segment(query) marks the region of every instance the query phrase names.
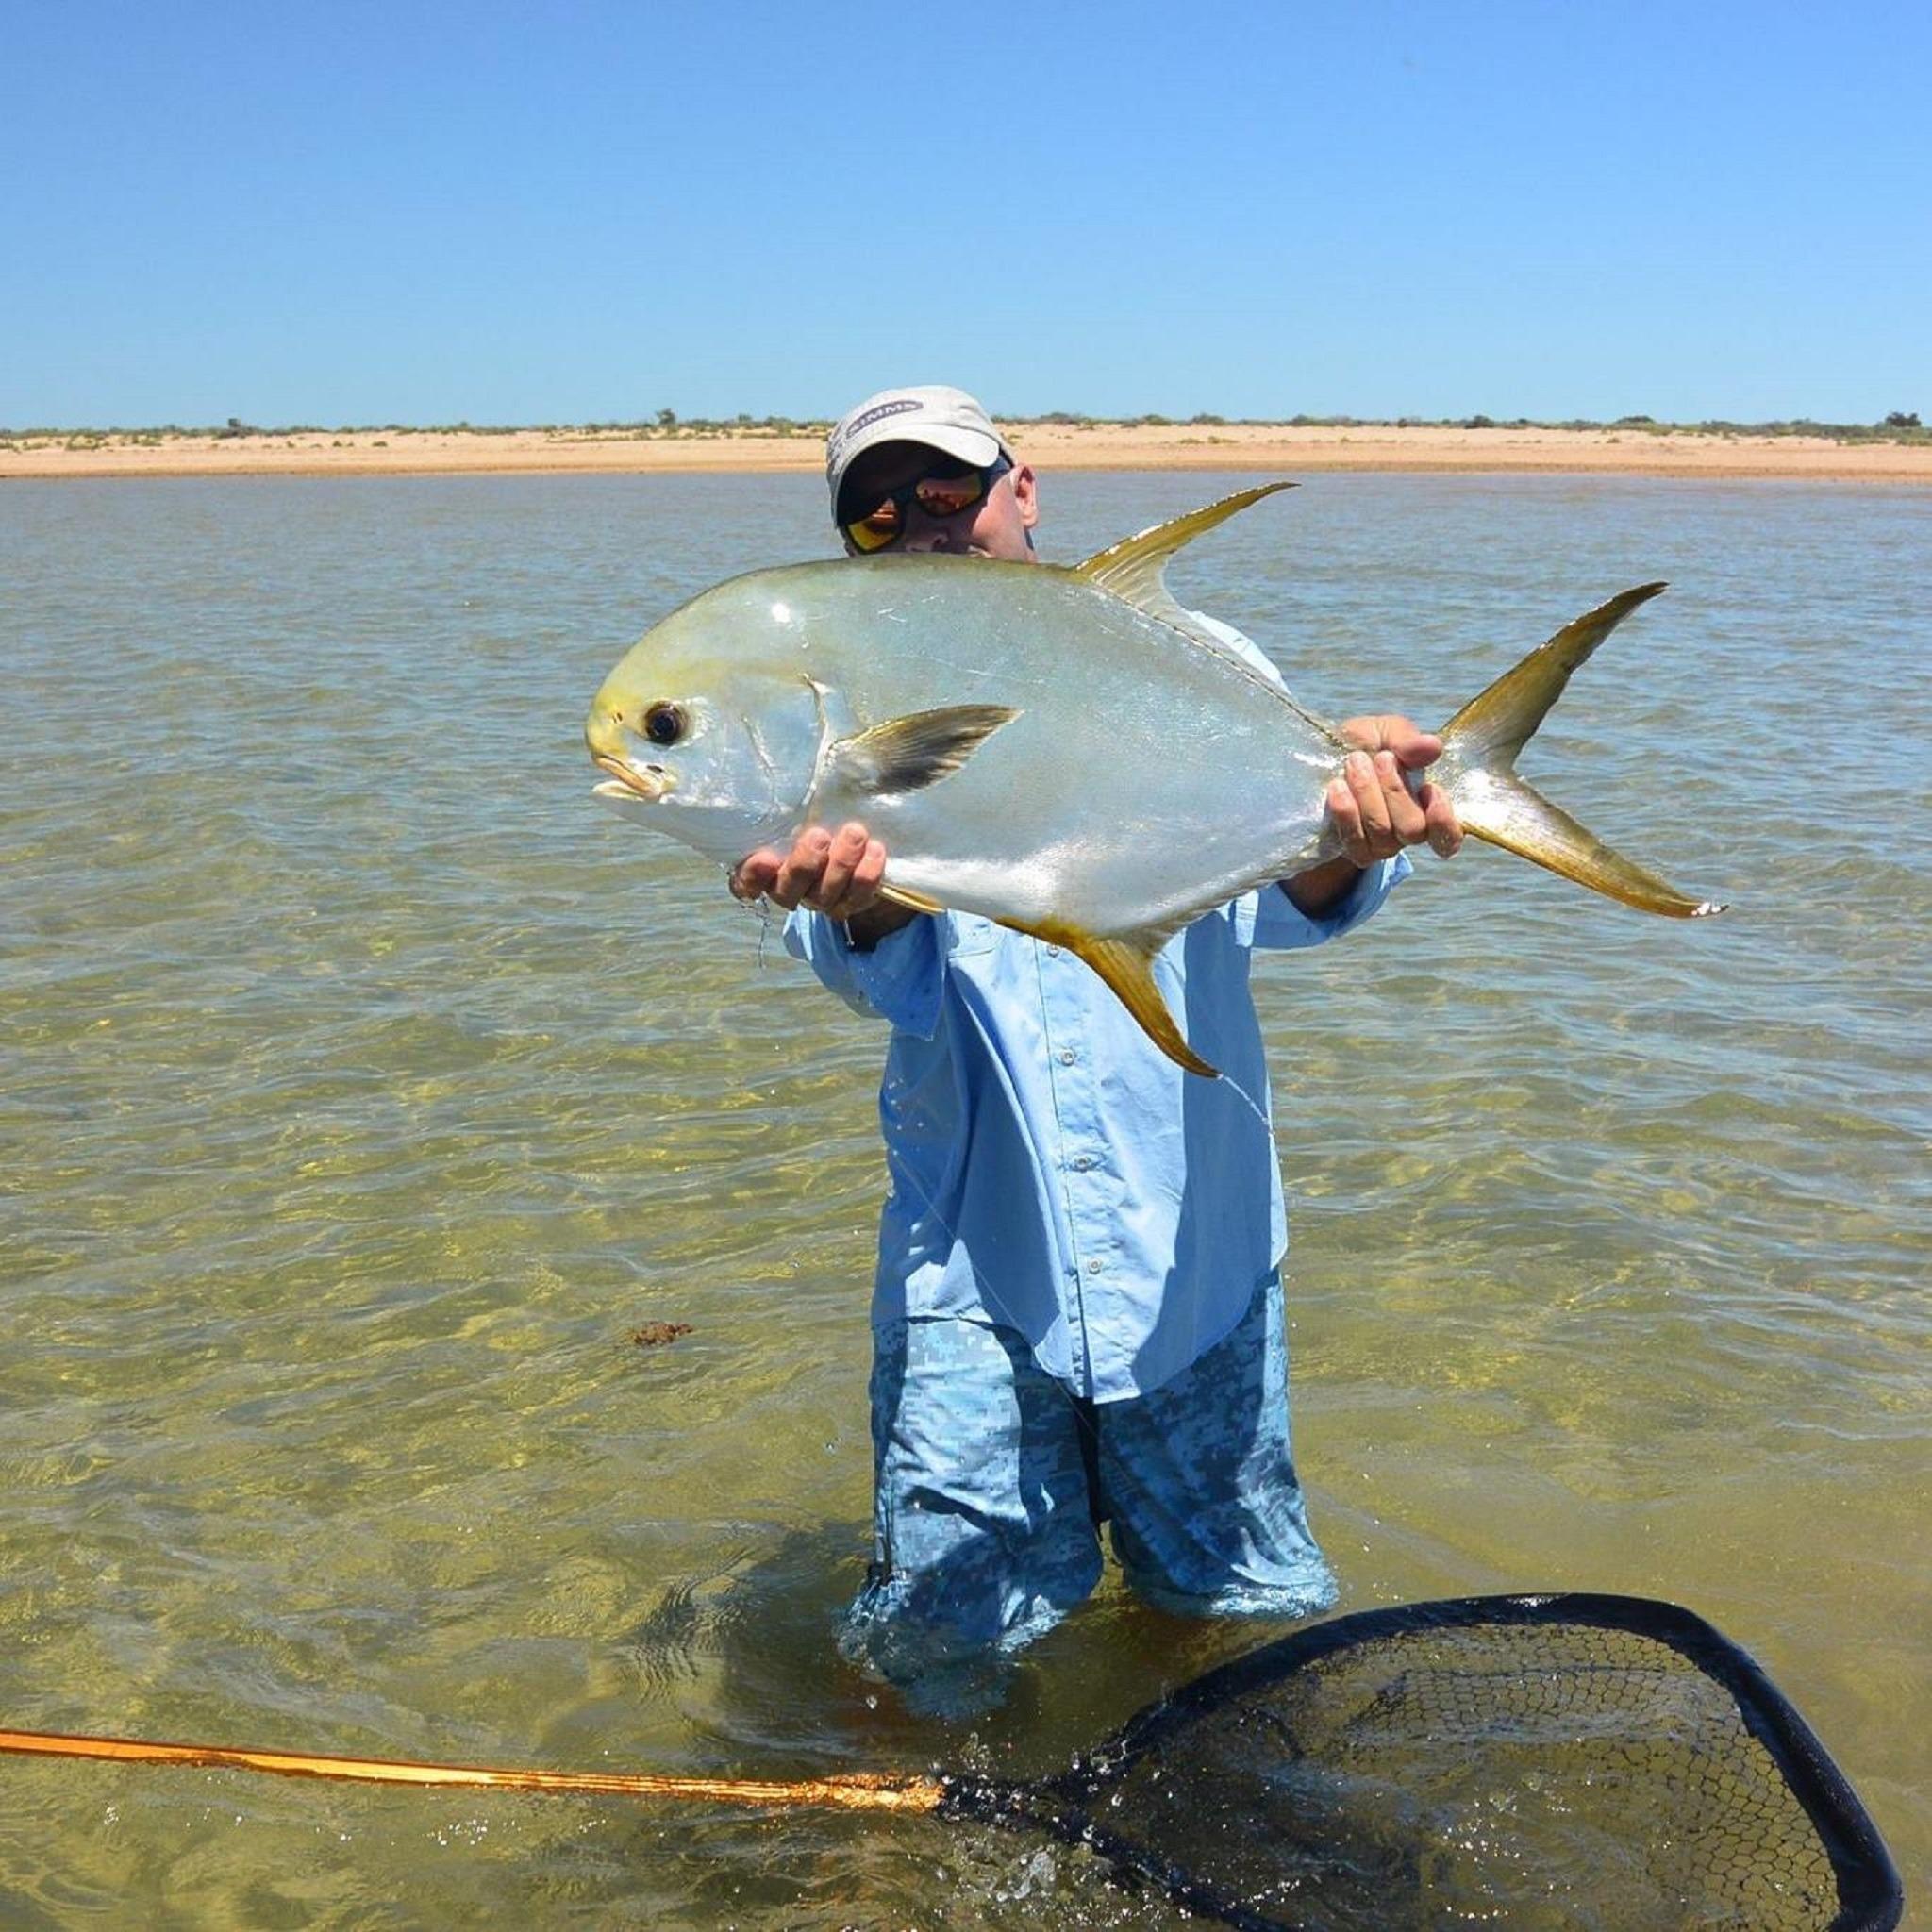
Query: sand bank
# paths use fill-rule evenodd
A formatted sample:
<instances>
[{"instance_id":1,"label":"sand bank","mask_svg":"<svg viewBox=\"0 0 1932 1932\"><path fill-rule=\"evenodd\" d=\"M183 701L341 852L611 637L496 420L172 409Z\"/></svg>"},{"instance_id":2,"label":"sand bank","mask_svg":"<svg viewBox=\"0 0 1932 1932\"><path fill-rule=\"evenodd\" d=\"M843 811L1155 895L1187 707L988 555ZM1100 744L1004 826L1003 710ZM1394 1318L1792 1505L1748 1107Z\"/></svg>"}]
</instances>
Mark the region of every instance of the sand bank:
<instances>
[{"instance_id":1,"label":"sand bank","mask_svg":"<svg viewBox=\"0 0 1932 1932\"><path fill-rule=\"evenodd\" d=\"M1595 473L1719 478L1776 478L1932 484L1932 445L1890 442L1847 443L1825 438L1603 429L1357 426L1070 425L1041 422L1008 425L1015 449L1045 469L1218 470L1287 474L1344 470L1457 473ZM9 477L817 471L824 460L820 437L763 432L392 430L293 434L81 436L0 440L0 482Z\"/></svg>"}]
</instances>

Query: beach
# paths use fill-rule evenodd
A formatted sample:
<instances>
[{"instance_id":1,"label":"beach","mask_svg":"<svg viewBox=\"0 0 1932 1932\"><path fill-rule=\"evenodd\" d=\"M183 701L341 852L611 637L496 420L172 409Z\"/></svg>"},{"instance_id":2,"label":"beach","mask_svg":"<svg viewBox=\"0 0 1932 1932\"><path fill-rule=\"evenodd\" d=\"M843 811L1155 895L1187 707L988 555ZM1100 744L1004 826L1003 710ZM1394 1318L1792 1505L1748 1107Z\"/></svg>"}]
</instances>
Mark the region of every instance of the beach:
<instances>
[{"instance_id":1,"label":"beach","mask_svg":"<svg viewBox=\"0 0 1932 1932\"><path fill-rule=\"evenodd\" d=\"M1381 425L1167 424L1033 421L1004 425L1020 458L1056 471L1238 470L1288 474L1329 471L1648 475L1677 477L1932 484L1932 443L1612 426L1586 428ZM809 427L785 434L759 426L721 430L675 427L475 429L471 428L25 434L0 439L0 479L132 476L601 473L605 474L807 472L823 466L823 436Z\"/></svg>"}]
</instances>

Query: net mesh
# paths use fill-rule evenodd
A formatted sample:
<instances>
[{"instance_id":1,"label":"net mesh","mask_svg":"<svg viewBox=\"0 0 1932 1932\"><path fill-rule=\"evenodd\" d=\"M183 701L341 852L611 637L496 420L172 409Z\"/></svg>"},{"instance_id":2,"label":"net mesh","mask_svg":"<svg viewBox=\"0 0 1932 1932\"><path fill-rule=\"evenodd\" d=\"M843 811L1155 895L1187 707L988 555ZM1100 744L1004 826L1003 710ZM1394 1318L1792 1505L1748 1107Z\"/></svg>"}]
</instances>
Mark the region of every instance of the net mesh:
<instances>
[{"instance_id":1,"label":"net mesh","mask_svg":"<svg viewBox=\"0 0 1932 1932\"><path fill-rule=\"evenodd\" d=\"M1403 1932L1403 1928L1506 1927L1521 1932L1657 1932L1704 1926L1753 1932L1875 1932L1897 1922L1896 1881L1870 1823L1816 1740L1746 1657L1688 1613L1621 1599L1486 1599L1338 1620L1213 1674L1135 1724L1052 1789L1064 1809L1052 1824L1232 1924L1318 1932Z\"/></svg>"}]
</instances>

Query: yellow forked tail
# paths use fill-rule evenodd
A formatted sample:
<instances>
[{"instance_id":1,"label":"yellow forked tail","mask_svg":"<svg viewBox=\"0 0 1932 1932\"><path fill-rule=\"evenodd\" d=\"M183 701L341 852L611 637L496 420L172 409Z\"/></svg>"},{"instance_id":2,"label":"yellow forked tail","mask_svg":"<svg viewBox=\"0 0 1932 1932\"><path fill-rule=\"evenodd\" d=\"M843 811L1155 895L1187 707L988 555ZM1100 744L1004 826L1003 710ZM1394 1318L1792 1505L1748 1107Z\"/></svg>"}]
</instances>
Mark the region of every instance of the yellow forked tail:
<instances>
[{"instance_id":1,"label":"yellow forked tail","mask_svg":"<svg viewBox=\"0 0 1932 1932\"><path fill-rule=\"evenodd\" d=\"M1724 906L1685 894L1653 873L1620 855L1516 774L1513 760L1564 690L1570 677L1629 612L1667 588L1660 581L1631 589L1571 623L1459 710L1441 730L1445 747L1428 775L1448 791L1464 830L1628 906L1670 917L1696 917L1722 911Z\"/></svg>"}]
</instances>

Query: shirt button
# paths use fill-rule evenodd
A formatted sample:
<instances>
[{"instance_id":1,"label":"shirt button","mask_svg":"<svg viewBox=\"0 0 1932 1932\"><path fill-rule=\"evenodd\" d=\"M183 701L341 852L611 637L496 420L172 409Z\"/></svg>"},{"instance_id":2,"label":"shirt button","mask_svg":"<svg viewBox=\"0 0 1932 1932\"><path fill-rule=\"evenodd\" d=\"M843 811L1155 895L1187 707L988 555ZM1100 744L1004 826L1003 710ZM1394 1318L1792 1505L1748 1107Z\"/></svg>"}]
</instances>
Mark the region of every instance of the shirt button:
<instances>
[{"instance_id":1,"label":"shirt button","mask_svg":"<svg viewBox=\"0 0 1932 1932\"><path fill-rule=\"evenodd\" d=\"M1058 944L1050 944L1046 949L1049 957L1058 958L1061 950Z\"/></svg>"},{"instance_id":2,"label":"shirt button","mask_svg":"<svg viewBox=\"0 0 1932 1932\"><path fill-rule=\"evenodd\" d=\"M1073 1049L1062 1049L1058 1055L1058 1058L1061 1064L1070 1066L1075 1063L1078 1055Z\"/></svg>"},{"instance_id":3,"label":"shirt button","mask_svg":"<svg viewBox=\"0 0 1932 1932\"><path fill-rule=\"evenodd\" d=\"M1104 1264L1100 1257L1089 1258L1086 1264L1087 1273L1091 1275L1096 1275L1102 1272Z\"/></svg>"}]
</instances>

